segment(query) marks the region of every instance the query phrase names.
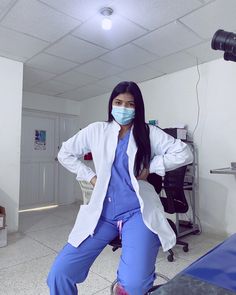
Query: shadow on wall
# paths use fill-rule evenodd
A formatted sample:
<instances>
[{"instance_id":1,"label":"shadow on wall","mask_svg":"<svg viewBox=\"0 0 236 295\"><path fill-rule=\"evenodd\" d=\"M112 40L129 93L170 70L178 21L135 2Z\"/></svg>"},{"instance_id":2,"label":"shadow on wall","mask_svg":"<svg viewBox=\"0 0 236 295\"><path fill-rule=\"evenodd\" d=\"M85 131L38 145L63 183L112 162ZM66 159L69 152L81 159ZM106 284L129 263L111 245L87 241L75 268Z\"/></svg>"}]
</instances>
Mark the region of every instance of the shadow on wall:
<instances>
[{"instance_id":1,"label":"shadow on wall","mask_svg":"<svg viewBox=\"0 0 236 295\"><path fill-rule=\"evenodd\" d=\"M18 215L19 217L18 210L18 206L11 198L7 193L0 188L0 205L4 207L5 207L6 213L6 219L7 231L10 232L16 232L18 228Z\"/></svg>"},{"instance_id":2,"label":"shadow on wall","mask_svg":"<svg viewBox=\"0 0 236 295\"><path fill-rule=\"evenodd\" d=\"M199 186L199 216L204 230L224 235L227 234L227 213L226 211L228 195L228 188L218 182L213 181L209 179L201 178L199 180L200 185Z\"/></svg>"}]
</instances>

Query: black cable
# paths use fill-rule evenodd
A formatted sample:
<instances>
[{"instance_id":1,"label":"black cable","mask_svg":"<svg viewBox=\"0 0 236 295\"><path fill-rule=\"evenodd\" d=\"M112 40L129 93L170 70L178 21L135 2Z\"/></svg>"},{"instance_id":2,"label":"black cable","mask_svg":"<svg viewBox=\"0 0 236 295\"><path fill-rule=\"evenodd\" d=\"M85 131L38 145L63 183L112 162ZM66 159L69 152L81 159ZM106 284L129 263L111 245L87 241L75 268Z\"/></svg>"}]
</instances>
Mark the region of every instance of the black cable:
<instances>
[{"instance_id":1,"label":"black cable","mask_svg":"<svg viewBox=\"0 0 236 295\"><path fill-rule=\"evenodd\" d=\"M195 126L193 131L192 136L194 139L194 134L197 128L199 123L200 111L200 104L199 99L198 86L201 78L199 68L198 58L196 56L197 63L197 67L198 79L195 87L196 89L197 106L197 118Z\"/></svg>"},{"instance_id":2,"label":"black cable","mask_svg":"<svg viewBox=\"0 0 236 295\"><path fill-rule=\"evenodd\" d=\"M193 213L193 208L192 199L190 193L191 192L188 192L189 194L190 205L192 213L192 216L195 216L197 219L198 220L199 232L198 234L201 234L202 232L202 227L200 219L196 213L196 211L194 215Z\"/></svg>"}]
</instances>

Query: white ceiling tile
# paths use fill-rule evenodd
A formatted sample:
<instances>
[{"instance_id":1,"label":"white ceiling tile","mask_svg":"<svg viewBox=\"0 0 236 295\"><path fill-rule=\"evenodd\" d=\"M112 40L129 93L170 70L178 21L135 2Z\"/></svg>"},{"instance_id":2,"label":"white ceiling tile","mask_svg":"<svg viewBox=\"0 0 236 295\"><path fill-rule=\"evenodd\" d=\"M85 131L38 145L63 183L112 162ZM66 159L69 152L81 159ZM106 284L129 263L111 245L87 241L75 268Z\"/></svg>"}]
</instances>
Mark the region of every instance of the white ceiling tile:
<instances>
[{"instance_id":1,"label":"white ceiling tile","mask_svg":"<svg viewBox=\"0 0 236 295\"><path fill-rule=\"evenodd\" d=\"M236 31L236 0L218 0L207 5L184 17L179 20L189 27L199 35L206 39L212 38L215 32L219 29L223 29L227 31Z\"/></svg>"},{"instance_id":2,"label":"white ceiling tile","mask_svg":"<svg viewBox=\"0 0 236 295\"><path fill-rule=\"evenodd\" d=\"M215 1L216 0L197 0L202 4L207 4L207 3Z\"/></svg>"},{"instance_id":3,"label":"white ceiling tile","mask_svg":"<svg viewBox=\"0 0 236 295\"><path fill-rule=\"evenodd\" d=\"M145 28L152 30L168 23L183 16L193 10L201 6L200 2L196 0L137 0L120 0L113 3L118 13L125 16L131 20L139 24Z\"/></svg>"},{"instance_id":4,"label":"white ceiling tile","mask_svg":"<svg viewBox=\"0 0 236 295\"><path fill-rule=\"evenodd\" d=\"M32 67L40 69L51 73L60 74L69 70L77 66L78 64L71 62L61 58L44 53L42 53L38 55L27 61L27 65L31 66Z\"/></svg>"},{"instance_id":5,"label":"white ceiling tile","mask_svg":"<svg viewBox=\"0 0 236 295\"><path fill-rule=\"evenodd\" d=\"M92 61L91 61L76 68L75 71L77 71L81 73L84 73L99 79L104 78L108 76L116 74L121 72L123 69L117 66L113 65L101 60L97 59L96 59Z\"/></svg>"},{"instance_id":6,"label":"white ceiling tile","mask_svg":"<svg viewBox=\"0 0 236 295\"><path fill-rule=\"evenodd\" d=\"M6 14L7 9L9 9L9 7L16 1L12 0L1 0L0 3L0 19L1 17L5 12Z\"/></svg>"},{"instance_id":7,"label":"white ceiling tile","mask_svg":"<svg viewBox=\"0 0 236 295\"><path fill-rule=\"evenodd\" d=\"M42 95L55 96L58 94L58 91L55 91L47 89L47 90L41 87L37 88L39 87L35 86L33 87L24 89L24 91L30 92L37 93Z\"/></svg>"},{"instance_id":8,"label":"white ceiling tile","mask_svg":"<svg viewBox=\"0 0 236 295\"><path fill-rule=\"evenodd\" d=\"M201 63L212 60L220 58L222 58L224 53L222 51L214 50L211 47L211 41L207 41L197 46L195 46L186 50L186 54L187 53L198 58L198 62Z\"/></svg>"},{"instance_id":9,"label":"white ceiling tile","mask_svg":"<svg viewBox=\"0 0 236 295\"><path fill-rule=\"evenodd\" d=\"M56 94L63 93L67 91L75 89L75 86L70 85L68 84L53 80L49 80L36 85L36 87L38 90L42 89L46 91L51 91L55 93Z\"/></svg>"},{"instance_id":10,"label":"white ceiling tile","mask_svg":"<svg viewBox=\"0 0 236 295\"><path fill-rule=\"evenodd\" d=\"M172 55L155 61L147 65L150 66L152 68L161 72L167 73L171 73L177 71L196 65L197 63L196 59L192 56L186 53L181 52Z\"/></svg>"},{"instance_id":11,"label":"white ceiling tile","mask_svg":"<svg viewBox=\"0 0 236 295\"><path fill-rule=\"evenodd\" d=\"M83 73L78 72L74 70L68 72L63 74L56 77L55 80L64 82L78 87L91 83L98 80L96 78Z\"/></svg>"},{"instance_id":12,"label":"white ceiling tile","mask_svg":"<svg viewBox=\"0 0 236 295\"><path fill-rule=\"evenodd\" d=\"M9 4L13 1L11 0L1 0L0 5L0 14L1 12L1 11L5 9L5 8L9 6Z\"/></svg>"},{"instance_id":13,"label":"white ceiling tile","mask_svg":"<svg viewBox=\"0 0 236 295\"><path fill-rule=\"evenodd\" d=\"M122 78L122 79L128 81L132 81L139 82L155 78L163 75L165 73L163 72L162 72L157 69L157 70L146 65L141 65L136 68L126 71L124 71L118 75Z\"/></svg>"},{"instance_id":14,"label":"white ceiling tile","mask_svg":"<svg viewBox=\"0 0 236 295\"><path fill-rule=\"evenodd\" d=\"M139 82L154 78L166 73L171 73L194 65L212 60L223 56L223 52L211 49L210 42L216 30L236 31L236 0L118 0L13 0L0 0L0 55L19 61L25 62L24 73L24 90L37 93L77 100L82 100L112 91L116 84L123 80L132 80ZM104 6L110 6L114 11L112 16L113 24L111 31L103 31L100 26L101 15L99 11ZM52 40L56 41L52 45Z\"/></svg>"},{"instance_id":15,"label":"white ceiling tile","mask_svg":"<svg viewBox=\"0 0 236 295\"><path fill-rule=\"evenodd\" d=\"M83 21L99 13L99 10L103 7L111 6L109 5L114 1L108 0L77 0L40 0L40 2L45 3L58 10L66 14Z\"/></svg>"},{"instance_id":16,"label":"white ceiling tile","mask_svg":"<svg viewBox=\"0 0 236 295\"><path fill-rule=\"evenodd\" d=\"M44 48L48 46L48 43L20 33L7 29L3 27L0 27L0 51L6 54L6 56L13 57L13 56L25 59L31 57L39 52Z\"/></svg>"},{"instance_id":17,"label":"white ceiling tile","mask_svg":"<svg viewBox=\"0 0 236 295\"><path fill-rule=\"evenodd\" d=\"M46 50L49 53L53 55L64 57L66 59L76 62L82 63L88 61L101 55L106 52L107 52L107 50L97 46L85 41L81 40L76 37L72 36L67 36L55 44L50 47Z\"/></svg>"},{"instance_id":18,"label":"white ceiling tile","mask_svg":"<svg viewBox=\"0 0 236 295\"><path fill-rule=\"evenodd\" d=\"M63 98L70 99L78 101L97 96L103 94L104 92L103 88L99 87L99 85L93 84L89 84L91 85L84 86L76 90L67 92L58 96Z\"/></svg>"},{"instance_id":19,"label":"white ceiling tile","mask_svg":"<svg viewBox=\"0 0 236 295\"><path fill-rule=\"evenodd\" d=\"M73 29L80 24L80 22L53 9L35 0L19 0L16 4L5 17L2 22L3 25L7 27L36 37L48 41L54 41L61 37Z\"/></svg>"},{"instance_id":20,"label":"white ceiling tile","mask_svg":"<svg viewBox=\"0 0 236 295\"><path fill-rule=\"evenodd\" d=\"M105 30L101 28L102 15L90 19L84 23L77 29L72 34L81 38L89 41L108 49L113 49L126 43L131 41L147 32L147 31L141 28L140 26L136 25L130 21L123 18L115 14L111 16L112 22L112 26L111 30Z\"/></svg>"},{"instance_id":21,"label":"white ceiling tile","mask_svg":"<svg viewBox=\"0 0 236 295\"><path fill-rule=\"evenodd\" d=\"M187 48L192 46L201 42L202 40L184 26L178 22L173 22L140 38L133 42L141 47L146 49L152 52L157 54L159 56L163 57Z\"/></svg>"},{"instance_id":22,"label":"white ceiling tile","mask_svg":"<svg viewBox=\"0 0 236 295\"><path fill-rule=\"evenodd\" d=\"M24 63L27 59L28 58L21 57L17 55L11 54L8 52L4 52L4 51L0 49L0 56L10 59L17 61L22 62Z\"/></svg>"},{"instance_id":23,"label":"white ceiling tile","mask_svg":"<svg viewBox=\"0 0 236 295\"><path fill-rule=\"evenodd\" d=\"M30 67L26 66L24 66L23 77L24 84L24 88L26 88L28 89L35 85L48 80L54 77L56 75L49 73L45 72L40 70L34 69Z\"/></svg>"},{"instance_id":24,"label":"white ceiling tile","mask_svg":"<svg viewBox=\"0 0 236 295\"><path fill-rule=\"evenodd\" d=\"M139 65L144 64L153 60L157 58L157 56L132 44L129 44L114 50L99 58L103 60L122 67L126 69L129 69Z\"/></svg>"},{"instance_id":25,"label":"white ceiling tile","mask_svg":"<svg viewBox=\"0 0 236 295\"><path fill-rule=\"evenodd\" d=\"M122 80L122 78L118 76L113 76L106 78L98 81L96 84L97 85L101 87L104 91L105 92L111 92L117 84L121 82Z\"/></svg>"},{"instance_id":26,"label":"white ceiling tile","mask_svg":"<svg viewBox=\"0 0 236 295\"><path fill-rule=\"evenodd\" d=\"M78 90L80 94L80 100L93 97L98 96L104 93L104 91L103 89L98 86L100 85L95 84L92 84L85 86L78 89Z\"/></svg>"}]
</instances>

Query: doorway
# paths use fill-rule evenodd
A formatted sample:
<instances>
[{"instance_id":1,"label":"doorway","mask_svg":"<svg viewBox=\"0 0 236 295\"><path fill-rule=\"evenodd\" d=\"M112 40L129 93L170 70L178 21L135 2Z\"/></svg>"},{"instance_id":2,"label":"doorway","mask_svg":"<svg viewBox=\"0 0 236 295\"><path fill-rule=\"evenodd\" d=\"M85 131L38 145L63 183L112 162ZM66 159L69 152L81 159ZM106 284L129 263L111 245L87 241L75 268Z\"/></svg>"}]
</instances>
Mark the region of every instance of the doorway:
<instances>
[{"instance_id":1,"label":"doorway","mask_svg":"<svg viewBox=\"0 0 236 295\"><path fill-rule=\"evenodd\" d=\"M69 204L74 202L80 197L76 195L77 193L77 183L74 175L69 172L58 163L57 158L57 153L61 146L62 142L66 140L79 130L78 126L79 124L77 116L27 110L23 110L22 117L21 153L21 166L20 189L20 202L19 206L20 210L50 205L61 204Z\"/></svg>"}]
</instances>

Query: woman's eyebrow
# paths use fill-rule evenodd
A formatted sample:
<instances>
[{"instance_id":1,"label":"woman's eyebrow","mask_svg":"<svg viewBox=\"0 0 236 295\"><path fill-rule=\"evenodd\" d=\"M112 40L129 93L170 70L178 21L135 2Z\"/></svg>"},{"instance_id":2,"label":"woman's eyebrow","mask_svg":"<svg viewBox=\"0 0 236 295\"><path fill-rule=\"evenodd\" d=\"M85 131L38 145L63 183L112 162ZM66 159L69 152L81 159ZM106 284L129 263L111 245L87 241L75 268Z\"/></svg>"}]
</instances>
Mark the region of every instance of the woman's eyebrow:
<instances>
[{"instance_id":1,"label":"woman's eyebrow","mask_svg":"<svg viewBox=\"0 0 236 295\"><path fill-rule=\"evenodd\" d=\"M134 102L134 100L124 101L126 100L117 99L115 98L114 100L122 102L130 102L128 103Z\"/></svg>"}]
</instances>

